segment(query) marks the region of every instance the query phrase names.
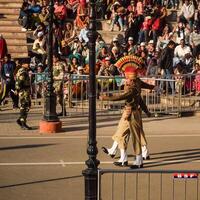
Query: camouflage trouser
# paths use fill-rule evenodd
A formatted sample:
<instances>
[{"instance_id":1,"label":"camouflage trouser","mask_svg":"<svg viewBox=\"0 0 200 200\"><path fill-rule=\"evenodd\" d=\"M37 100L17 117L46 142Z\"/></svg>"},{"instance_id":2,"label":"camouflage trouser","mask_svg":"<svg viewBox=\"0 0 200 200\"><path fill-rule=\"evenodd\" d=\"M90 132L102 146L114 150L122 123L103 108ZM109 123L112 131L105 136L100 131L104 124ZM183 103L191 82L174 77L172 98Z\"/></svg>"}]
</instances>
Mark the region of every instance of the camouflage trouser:
<instances>
[{"instance_id":1,"label":"camouflage trouser","mask_svg":"<svg viewBox=\"0 0 200 200\"><path fill-rule=\"evenodd\" d=\"M56 89L54 90L57 98L57 101L63 109L64 106L63 97L63 86L61 81L55 81L53 87Z\"/></svg>"},{"instance_id":2,"label":"camouflage trouser","mask_svg":"<svg viewBox=\"0 0 200 200\"><path fill-rule=\"evenodd\" d=\"M20 121L22 121L26 122L27 116L31 105L30 92L25 90L19 92L20 108Z\"/></svg>"}]
</instances>

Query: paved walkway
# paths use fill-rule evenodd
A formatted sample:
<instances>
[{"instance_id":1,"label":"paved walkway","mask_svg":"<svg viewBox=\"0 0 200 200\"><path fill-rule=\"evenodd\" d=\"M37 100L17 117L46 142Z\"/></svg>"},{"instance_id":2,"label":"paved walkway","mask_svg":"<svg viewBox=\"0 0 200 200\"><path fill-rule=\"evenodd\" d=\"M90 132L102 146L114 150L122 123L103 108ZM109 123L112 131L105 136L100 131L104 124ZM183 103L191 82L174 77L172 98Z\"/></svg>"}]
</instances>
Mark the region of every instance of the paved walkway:
<instances>
[{"instance_id":1,"label":"paved walkway","mask_svg":"<svg viewBox=\"0 0 200 200\"><path fill-rule=\"evenodd\" d=\"M86 169L85 162L88 158L86 151L88 136L88 117L62 117L61 120L63 124L63 132L55 134L40 134L38 130L39 122L42 118L42 107L34 107L29 114L29 120L28 124L35 129L30 131L21 130L15 122L18 116L18 111L13 111L7 107L0 110L0 200L45 200L53 200L57 199L62 200L66 199L70 200L74 199L79 200L84 199L84 180L82 176L82 170ZM159 118L144 118L144 127L147 137L151 154L151 160L145 162L145 169L157 169L162 170L167 169L196 170L200 170L200 148L199 144L200 138L200 125L198 116L178 118L174 116L167 116ZM112 142L111 137L115 130L120 116L111 116L107 117L103 116L97 118L97 145L99 149L98 158L101 162L99 167L103 169L120 169L112 165L113 160L101 152L101 146L110 146ZM110 199L110 183L105 182L106 187L102 188L102 196L104 200ZM130 144L128 150L130 165L133 159L132 148ZM195 191L192 197L189 193L189 200L197 199ZM123 200L120 195L113 200ZM162 199L172 200L169 196ZM168 195L173 192L166 191ZM151 196L152 199L156 200L156 197ZM122 183L121 178L118 183ZM139 200L146 199L140 197ZM111 180L110 178L105 180Z\"/></svg>"}]
</instances>

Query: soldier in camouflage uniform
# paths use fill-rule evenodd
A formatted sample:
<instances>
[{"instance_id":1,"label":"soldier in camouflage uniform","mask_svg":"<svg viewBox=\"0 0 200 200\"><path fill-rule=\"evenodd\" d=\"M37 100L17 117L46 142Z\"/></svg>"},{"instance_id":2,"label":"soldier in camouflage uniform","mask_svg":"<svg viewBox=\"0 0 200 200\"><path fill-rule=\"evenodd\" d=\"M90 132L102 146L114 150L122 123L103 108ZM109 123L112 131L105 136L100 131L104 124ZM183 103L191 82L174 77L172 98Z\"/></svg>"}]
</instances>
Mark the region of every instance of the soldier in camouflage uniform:
<instances>
[{"instance_id":1,"label":"soldier in camouflage uniform","mask_svg":"<svg viewBox=\"0 0 200 200\"><path fill-rule=\"evenodd\" d=\"M143 167L142 149L142 145L144 144L145 137L142 136L142 132L143 130L141 120L141 114L139 108L145 109L145 105L141 103L141 88L151 89L155 86L147 84L139 79L136 72L134 72L134 68L126 67L125 72L126 79L129 83L129 87L126 90L124 94L119 95L111 97L101 96L101 100L110 100L114 101L119 100L125 100L125 107L121 119L120 119L116 133L114 134L112 138L114 140L113 147L114 150L117 146L120 150L121 156L117 162L114 162L115 165L120 166L126 166L128 163L126 150L130 134L132 136L133 148L136 155L136 159L131 167L132 168L139 168ZM103 149L104 152L112 156L108 149L104 148Z\"/></svg>"},{"instance_id":2,"label":"soldier in camouflage uniform","mask_svg":"<svg viewBox=\"0 0 200 200\"><path fill-rule=\"evenodd\" d=\"M26 122L27 116L31 105L30 90L30 79L27 70L28 69L23 67L19 69L16 75L15 91L19 94L20 108L20 116L18 120L17 118L17 124L23 129L28 130L33 129L27 125Z\"/></svg>"},{"instance_id":3,"label":"soldier in camouflage uniform","mask_svg":"<svg viewBox=\"0 0 200 200\"><path fill-rule=\"evenodd\" d=\"M62 108L62 112L57 115L60 116L66 115L66 111L65 107L63 91L63 84L64 70L65 66L64 65L59 59L59 57L54 55L53 58L53 77L54 83L53 87L55 88L55 93L57 97L57 100L60 105Z\"/></svg>"}]
</instances>

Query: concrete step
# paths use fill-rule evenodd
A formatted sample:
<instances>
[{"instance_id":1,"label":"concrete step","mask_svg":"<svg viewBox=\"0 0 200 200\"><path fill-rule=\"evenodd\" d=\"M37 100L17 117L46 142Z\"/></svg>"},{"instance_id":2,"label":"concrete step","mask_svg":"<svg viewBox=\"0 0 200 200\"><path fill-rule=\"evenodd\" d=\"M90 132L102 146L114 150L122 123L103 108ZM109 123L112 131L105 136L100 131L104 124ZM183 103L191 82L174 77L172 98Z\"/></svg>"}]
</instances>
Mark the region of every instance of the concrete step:
<instances>
[{"instance_id":1,"label":"concrete step","mask_svg":"<svg viewBox=\"0 0 200 200\"><path fill-rule=\"evenodd\" d=\"M111 31L110 30L111 27L110 20L101 20L103 21L98 21L97 24L97 30ZM121 29L116 25L114 25L113 31L118 31Z\"/></svg>"},{"instance_id":2,"label":"concrete step","mask_svg":"<svg viewBox=\"0 0 200 200\"><path fill-rule=\"evenodd\" d=\"M0 26L5 26L3 27L8 26L19 26L19 25L18 21L2 20L0 20Z\"/></svg>"},{"instance_id":3,"label":"concrete step","mask_svg":"<svg viewBox=\"0 0 200 200\"><path fill-rule=\"evenodd\" d=\"M104 31L104 30L102 31L98 30L98 33L101 34L106 43L110 44L111 43L113 38L115 37L119 37L118 38L121 44L122 42L123 44L124 38L123 40L124 36L124 32L116 31L111 31L113 32L109 31Z\"/></svg>"},{"instance_id":4,"label":"concrete step","mask_svg":"<svg viewBox=\"0 0 200 200\"><path fill-rule=\"evenodd\" d=\"M28 57L28 53L11 53L12 58L27 58Z\"/></svg>"},{"instance_id":5,"label":"concrete step","mask_svg":"<svg viewBox=\"0 0 200 200\"><path fill-rule=\"evenodd\" d=\"M21 33L15 33L5 32L1 32L1 33L5 39L14 39L12 38L19 39L26 39L26 33L25 32Z\"/></svg>"},{"instance_id":6,"label":"concrete step","mask_svg":"<svg viewBox=\"0 0 200 200\"><path fill-rule=\"evenodd\" d=\"M4 0L0 0L0 3L5 3L5 4L13 2L11 3L21 3L22 5L23 1L24 0L10 0L12 1Z\"/></svg>"},{"instance_id":7,"label":"concrete step","mask_svg":"<svg viewBox=\"0 0 200 200\"><path fill-rule=\"evenodd\" d=\"M0 26L0 32L4 32L15 33L21 33L22 31L21 32L22 27L18 26Z\"/></svg>"},{"instance_id":8,"label":"concrete step","mask_svg":"<svg viewBox=\"0 0 200 200\"><path fill-rule=\"evenodd\" d=\"M13 46L19 46L19 48L22 48L20 46L28 45L27 44L27 43L25 39L18 39L12 38L14 39L6 39L6 41L7 45L11 46L15 45Z\"/></svg>"},{"instance_id":9,"label":"concrete step","mask_svg":"<svg viewBox=\"0 0 200 200\"><path fill-rule=\"evenodd\" d=\"M19 10L21 9L17 8L11 8L13 9L7 8L0 8L0 13L2 14L6 14L15 15L19 14Z\"/></svg>"},{"instance_id":10,"label":"concrete step","mask_svg":"<svg viewBox=\"0 0 200 200\"><path fill-rule=\"evenodd\" d=\"M21 8L22 4L23 3L13 3L7 2L9 3L4 3L0 2L0 8L15 8L13 9L17 8Z\"/></svg>"},{"instance_id":11,"label":"concrete step","mask_svg":"<svg viewBox=\"0 0 200 200\"><path fill-rule=\"evenodd\" d=\"M28 52L27 47L26 45L22 46L18 47L20 46L13 46L9 45L8 48L9 53L27 53Z\"/></svg>"},{"instance_id":12,"label":"concrete step","mask_svg":"<svg viewBox=\"0 0 200 200\"><path fill-rule=\"evenodd\" d=\"M3 20L16 20L17 22L19 15L20 14L12 14L14 15L10 14L1 14L0 12L0 19Z\"/></svg>"}]
</instances>

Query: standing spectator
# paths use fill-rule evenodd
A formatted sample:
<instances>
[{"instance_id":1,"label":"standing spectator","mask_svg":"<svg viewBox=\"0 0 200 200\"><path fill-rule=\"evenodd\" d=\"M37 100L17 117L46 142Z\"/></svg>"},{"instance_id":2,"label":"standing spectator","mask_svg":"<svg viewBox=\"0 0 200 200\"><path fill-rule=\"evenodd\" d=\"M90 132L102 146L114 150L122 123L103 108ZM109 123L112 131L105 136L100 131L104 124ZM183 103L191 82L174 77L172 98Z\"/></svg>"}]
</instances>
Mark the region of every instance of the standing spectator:
<instances>
[{"instance_id":1,"label":"standing spectator","mask_svg":"<svg viewBox=\"0 0 200 200\"><path fill-rule=\"evenodd\" d=\"M200 52L200 32L198 30L197 26L194 26L193 29L193 31L190 35L190 44L193 50L193 55L196 57Z\"/></svg>"},{"instance_id":2,"label":"standing spectator","mask_svg":"<svg viewBox=\"0 0 200 200\"><path fill-rule=\"evenodd\" d=\"M3 36L4 35L0 34L0 60L4 58L7 53L7 45L6 41Z\"/></svg>"},{"instance_id":3,"label":"standing spectator","mask_svg":"<svg viewBox=\"0 0 200 200\"><path fill-rule=\"evenodd\" d=\"M13 102L13 109L19 108L18 107L18 96L14 94L15 88L15 84L14 73L16 66L15 62L13 61L11 61L11 56L12 55L8 54L4 57L4 62L2 66L1 71L2 84L6 86L4 94L0 100L0 105L9 93L11 97Z\"/></svg>"},{"instance_id":4,"label":"standing spectator","mask_svg":"<svg viewBox=\"0 0 200 200\"><path fill-rule=\"evenodd\" d=\"M174 51L175 45L174 41L169 41L168 45L167 46L161 53L160 60L159 58L158 66L161 70L161 74L164 79L171 79L173 72L173 63ZM172 93L174 93L174 87L173 82L170 81L170 86L172 90ZM163 83L162 81L160 85L161 89L163 89Z\"/></svg>"}]
</instances>

